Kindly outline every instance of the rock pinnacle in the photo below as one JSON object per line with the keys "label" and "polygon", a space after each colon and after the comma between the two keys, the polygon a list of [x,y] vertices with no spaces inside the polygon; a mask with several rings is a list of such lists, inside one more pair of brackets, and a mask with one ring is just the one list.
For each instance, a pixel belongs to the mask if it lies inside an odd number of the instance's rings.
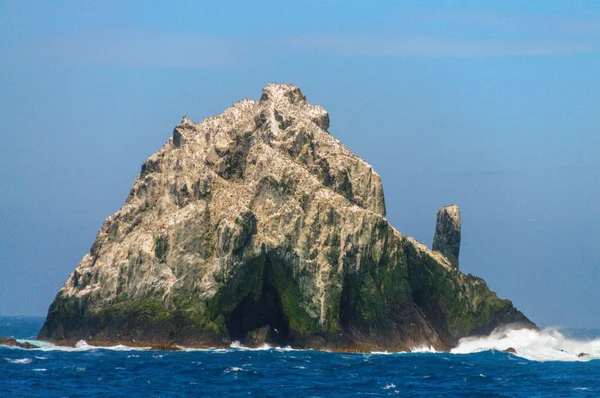
{"label": "rock pinnacle", "polygon": [[450,262],[453,267],[458,269],[459,265],[458,256],[459,258],[461,235],[461,227],[460,210],[458,206],[453,204],[453,205],[446,206],[438,210],[435,233],[433,243],[433,250],[441,252]]}

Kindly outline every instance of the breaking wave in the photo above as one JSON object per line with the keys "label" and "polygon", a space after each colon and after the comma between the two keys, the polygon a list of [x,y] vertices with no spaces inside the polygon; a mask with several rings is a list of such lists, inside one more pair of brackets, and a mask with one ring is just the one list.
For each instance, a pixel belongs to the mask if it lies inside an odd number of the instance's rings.
{"label": "breaking wave", "polygon": [[267,344],[263,344],[262,346],[252,348],[244,346],[238,341],[235,341],[231,343],[230,348],[235,349],[242,350],[263,351],[272,349],[272,347],[271,346]]}
{"label": "breaking wave", "polygon": [[[522,358],[535,361],[588,361],[600,358],[600,337],[585,339],[581,339],[568,337],[556,329],[550,328],[542,330],[508,328],[497,329],[487,336],[471,337],[461,339],[457,347],[451,350],[450,354],[470,354],[488,351],[505,351]],[[149,351],[151,347],[133,347],[122,345],[118,345],[110,347],[102,347],[91,345],[81,339],[75,346],[60,346],[49,342],[23,339],[18,341],[32,343],[39,347],[33,351],[53,351],[76,352],[99,350],[122,351]],[[218,353],[225,353],[235,351],[306,351],[289,347],[274,347],[267,344],[254,348],[244,346],[236,340],[227,348],[196,348],[178,347],[183,351],[202,351]],[[441,353],[428,346],[412,348],[411,353]],[[374,351],[369,354],[389,355],[394,354],[407,354],[403,353],[381,351]]]}
{"label": "breaking wave", "polygon": [[489,336],[464,338],[459,341],[459,345],[451,350],[451,354],[468,354],[486,351],[506,351],[510,349],[514,350],[513,354],[526,359],[536,361],[587,361],[600,358],[600,338],[590,339],[577,339],[567,337],[556,329],[551,328],[540,330],[503,328],[494,330]]}
{"label": "breaking wave", "polygon": [[[83,340],[79,341],[75,346],[63,346],[44,341],[24,339],[18,339],[19,342],[24,343],[29,343],[38,347],[30,350],[35,351],[53,351],[76,352],[96,350],[100,349],[104,350],[121,351],[146,351],[150,350],[150,347],[132,347],[123,345],[119,345],[103,347],[94,346],[89,344]],[[8,347],[10,348],[21,349],[17,347]]]}

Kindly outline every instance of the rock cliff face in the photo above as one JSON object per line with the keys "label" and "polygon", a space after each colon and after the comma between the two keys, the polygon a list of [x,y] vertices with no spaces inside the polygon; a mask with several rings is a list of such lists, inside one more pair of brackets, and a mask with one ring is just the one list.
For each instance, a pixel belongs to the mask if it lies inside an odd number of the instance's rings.
{"label": "rock cliff face", "polygon": [[[311,105],[296,86],[269,84],[264,89],[260,101],[242,100],[220,115],[196,124],[185,117],[166,144],[144,163],[124,206],[105,221],[91,248],[57,294],[40,334],[39,339],[72,342],[82,339],[98,343],[151,344],[178,344],[190,346],[224,346],[236,341],[346,350],[404,350],[423,345],[446,350],[464,336],[489,333],[497,326],[513,323],[536,327],[507,300],[500,300],[480,278],[462,274],[447,256],[455,252],[445,248],[454,241],[440,240],[439,253],[401,234],[386,221],[383,187],[378,173],[328,133],[329,115],[323,108]],[[439,236],[449,236],[443,227]]]}

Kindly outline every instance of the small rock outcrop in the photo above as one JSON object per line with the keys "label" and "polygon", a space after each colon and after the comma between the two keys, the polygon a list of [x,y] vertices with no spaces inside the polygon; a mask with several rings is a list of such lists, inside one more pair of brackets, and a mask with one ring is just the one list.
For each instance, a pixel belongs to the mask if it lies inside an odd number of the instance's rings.
{"label": "small rock outcrop", "polygon": [[535,327],[510,301],[499,299],[480,278],[461,273],[457,267],[460,224],[458,209],[448,208],[439,215],[434,250],[401,233],[387,222],[382,181],[374,169],[329,133],[330,115],[321,107],[310,104],[297,86],[270,84],[264,88],[260,101],[242,100],[221,114],[197,124],[185,116],[164,146],[144,163],[123,207],[105,221],[91,247],[55,297],[38,339],[73,343],[78,340],[105,343],[196,346],[226,346],[237,340],[248,345],[272,344],[335,350],[407,350],[424,344],[442,351],[454,346],[461,337],[490,333],[495,327],[515,323]]}
{"label": "small rock outcrop", "polygon": [[254,348],[259,347],[272,342],[271,337],[272,339],[272,330],[270,325],[267,325],[260,328],[249,331],[244,341],[245,345],[249,347]]}
{"label": "small rock outcrop", "polygon": [[459,257],[461,238],[461,227],[460,210],[458,206],[453,204],[442,208],[438,210],[435,232],[432,249],[441,253],[447,258],[452,266],[457,269],[459,268]]}
{"label": "small rock outcrop", "polygon": [[2,345],[14,347],[18,347],[26,349],[34,349],[39,348],[39,347],[28,342],[26,342],[22,343],[13,338],[0,338],[0,345]]}

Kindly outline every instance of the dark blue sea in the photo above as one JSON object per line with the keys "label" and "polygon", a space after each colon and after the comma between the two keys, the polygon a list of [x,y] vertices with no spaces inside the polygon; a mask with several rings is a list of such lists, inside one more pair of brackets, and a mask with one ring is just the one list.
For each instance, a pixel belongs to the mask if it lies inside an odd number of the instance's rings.
{"label": "dark blue sea", "polygon": [[[353,354],[270,348],[252,350],[241,347],[225,349],[192,350],[177,352],[165,352],[119,347],[115,349],[95,348],[81,341],[76,348],[59,347],[43,342],[41,349],[29,350],[0,346],[0,397],[81,397],[96,396],[161,397],[198,396],[284,396],[288,397],[353,396],[405,396],[537,397],[555,396],[600,397],[600,341],[597,331],[575,331],[561,332],[550,330],[542,332],[521,331],[499,332],[487,338],[464,340],[453,353],[433,353],[426,346],[414,353],[387,353]],[[43,318],[14,318],[0,317],[0,336],[32,341],[43,323]],[[501,352],[509,345],[517,350],[517,355]]]}

